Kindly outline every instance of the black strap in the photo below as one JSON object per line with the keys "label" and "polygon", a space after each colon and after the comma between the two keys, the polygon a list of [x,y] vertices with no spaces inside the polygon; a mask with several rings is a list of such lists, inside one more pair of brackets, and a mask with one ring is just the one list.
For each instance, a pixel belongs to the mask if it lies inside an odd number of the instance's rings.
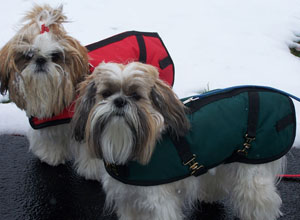
{"label": "black strap", "polygon": [[168,56],[163,59],[159,61],[159,65],[161,69],[164,69],[170,65],[174,63],[173,62],[170,56]]}
{"label": "black strap", "polygon": [[[191,170],[191,175],[198,176],[207,172],[207,169],[203,166],[199,165],[196,160],[196,155],[191,152],[189,143],[187,141],[184,137],[179,137],[181,138],[173,139],[172,140],[172,141],[182,162],[184,165],[189,166],[189,167]],[[191,168],[193,167],[194,169]]]}
{"label": "black strap", "polygon": [[250,148],[246,149],[245,146],[246,145],[250,144],[251,147],[251,142],[255,139],[258,121],[259,113],[259,96],[258,92],[254,91],[249,91],[248,94],[248,117],[247,128],[247,132],[245,135],[245,142],[243,146],[244,149],[240,149],[234,152],[224,163],[230,163],[238,161],[242,158],[246,158],[248,151]]}
{"label": "black strap", "polygon": [[139,58],[139,62],[146,63],[147,59],[147,56],[146,47],[143,35],[139,34],[136,35],[136,36],[140,51]]}
{"label": "black strap", "polygon": [[52,126],[56,126],[58,125],[70,123],[72,118],[67,118],[47,121],[39,124],[35,124],[34,121],[34,117],[31,116],[29,119],[29,122],[32,128],[38,130],[36,129],[40,129]]}
{"label": "black strap", "polygon": [[189,145],[187,141],[184,137],[180,137],[179,139],[172,140],[178,153],[183,163],[185,163],[189,161],[193,158],[193,155],[190,149]]}
{"label": "black strap", "polygon": [[92,51],[108,45],[122,40],[128,37],[140,35],[152,37],[158,38],[160,39],[158,34],[154,32],[145,32],[131,31],[127,31],[113,36],[99,41],[88,45],[85,47],[89,50],[87,51]]}
{"label": "black strap", "polygon": [[293,113],[289,114],[278,121],[277,120],[276,127],[277,132],[279,132],[285,128],[289,125],[295,123],[295,117]]}
{"label": "black strap", "polygon": [[249,105],[248,110],[248,120],[247,133],[248,137],[253,138],[256,136],[256,132],[257,128],[259,113],[259,96],[258,92],[254,91],[249,91],[251,92],[248,92]]}

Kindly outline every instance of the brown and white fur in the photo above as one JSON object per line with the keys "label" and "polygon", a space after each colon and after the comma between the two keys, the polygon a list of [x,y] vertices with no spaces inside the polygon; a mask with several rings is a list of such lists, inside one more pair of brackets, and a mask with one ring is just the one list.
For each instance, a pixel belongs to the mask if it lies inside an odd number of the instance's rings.
{"label": "brown and white fur", "polygon": [[[67,34],[63,26],[67,19],[62,10],[62,6],[56,8],[52,8],[48,5],[40,6],[37,5],[24,17],[22,27],[15,35],[0,51],[0,92],[3,94],[9,91],[9,97],[20,109],[25,110],[28,117],[49,118],[62,112],[65,107],[69,106],[74,99],[77,85],[84,77],[83,76],[88,73],[88,58],[86,48],[80,44],[77,40]],[[45,128],[38,130],[30,130],[28,136],[30,143],[30,151],[40,158],[43,161],[51,165],[57,165],[63,163],[70,158],[69,146],[70,138],[70,125],[65,125]]]}
{"label": "brown and white fur", "polygon": [[[156,142],[164,131],[168,130],[178,136],[183,135],[189,128],[189,123],[185,116],[185,108],[170,88],[158,78],[158,72],[153,66],[134,62],[127,65],[111,63],[102,63],[95,70],[94,74],[88,77],[80,86],[80,97],[76,105],[76,110],[73,120],[75,139],[81,143],[82,157],[76,161],[82,172],[90,175],[96,171],[106,193],[106,207],[114,208],[120,220],[181,220],[185,217],[182,209],[191,208],[197,200],[211,202],[227,197],[240,220],[273,220],[281,215],[280,209],[281,199],[276,190],[277,174],[282,173],[286,162],[284,157],[276,161],[260,165],[251,165],[236,163],[221,165],[198,177],[192,176],[176,182],[155,186],[136,186],[124,184],[111,177],[103,167],[102,159],[106,162],[121,165],[131,160],[135,160],[142,164],[147,164],[151,157]],[[89,159],[95,166],[84,166]]]}

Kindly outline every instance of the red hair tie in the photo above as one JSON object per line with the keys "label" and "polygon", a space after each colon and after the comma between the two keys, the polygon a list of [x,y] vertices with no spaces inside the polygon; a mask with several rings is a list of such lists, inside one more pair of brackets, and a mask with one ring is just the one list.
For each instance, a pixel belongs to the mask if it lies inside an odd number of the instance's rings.
{"label": "red hair tie", "polygon": [[44,25],[46,24],[42,24],[40,34],[43,34],[45,32],[49,32],[49,28],[46,26]]}

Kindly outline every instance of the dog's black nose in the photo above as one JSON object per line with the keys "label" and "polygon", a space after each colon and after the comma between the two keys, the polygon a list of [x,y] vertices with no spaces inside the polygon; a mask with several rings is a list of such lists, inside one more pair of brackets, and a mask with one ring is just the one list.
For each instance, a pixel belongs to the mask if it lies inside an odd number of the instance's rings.
{"label": "dog's black nose", "polygon": [[45,58],[41,57],[37,58],[36,61],[37,65],[41,65],[40,66],[46,63],[47,61]]}
{"label": "dog's black nose", "polygon": [[119,108],[120,108],[124,107],[127,103],[126,99],[122,97],[119,97],[114,100],[114,105]]}

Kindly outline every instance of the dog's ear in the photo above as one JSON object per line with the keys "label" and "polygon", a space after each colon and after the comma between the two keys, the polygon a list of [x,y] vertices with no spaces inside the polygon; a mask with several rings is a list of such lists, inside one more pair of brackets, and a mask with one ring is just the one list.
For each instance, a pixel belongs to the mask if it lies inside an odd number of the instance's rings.
{"label": "dog's ear", "polygon": [[14,61],[14,57],[11,53],[10,46],[10,44],[6,44],[0,51],[0,92],[1,94],[5,94],[7,92],[8,88],[9,81],[10,79],[10,75],[15,68],[16,70],[16,66]]}
{"label": "dog's ear", "polygon": [[158,111],[163,115],[166,127],[170,132],[178,137],[180,136],[184,136],[190,127],[190,123],[185,114],[186,108],[173,91],[166,83],[161,80],[157,78],[154,87],[152,88],[150,96],[153,104]]}
{"label": "dog's ear", "polygon": [[76,102],[75,111],[74,115],[72,119],[72,123],[73,137],[74,137],[76,141],[80,142],[84,140],[85,138],[86,126],[90,112],[95,103],[96,97],[95,98],[96,92],[96,87],[94,82],[92,81],[85,81],[80,84],[80,96],[77,100]]}
{"label": "dog's ear", "polygon": [[63,36],[64,41],[68,43],[65,44],[65,49],[67,50],[68,54],[71,54],[68,65],[71,70],[72,74],[71,75],[72,80],[75,85],[81,81],[83,75],[87,75],[89,73],[89,69],[88,52],[86,48],[80,44],[80,42],[73,38],[67,35]]}

